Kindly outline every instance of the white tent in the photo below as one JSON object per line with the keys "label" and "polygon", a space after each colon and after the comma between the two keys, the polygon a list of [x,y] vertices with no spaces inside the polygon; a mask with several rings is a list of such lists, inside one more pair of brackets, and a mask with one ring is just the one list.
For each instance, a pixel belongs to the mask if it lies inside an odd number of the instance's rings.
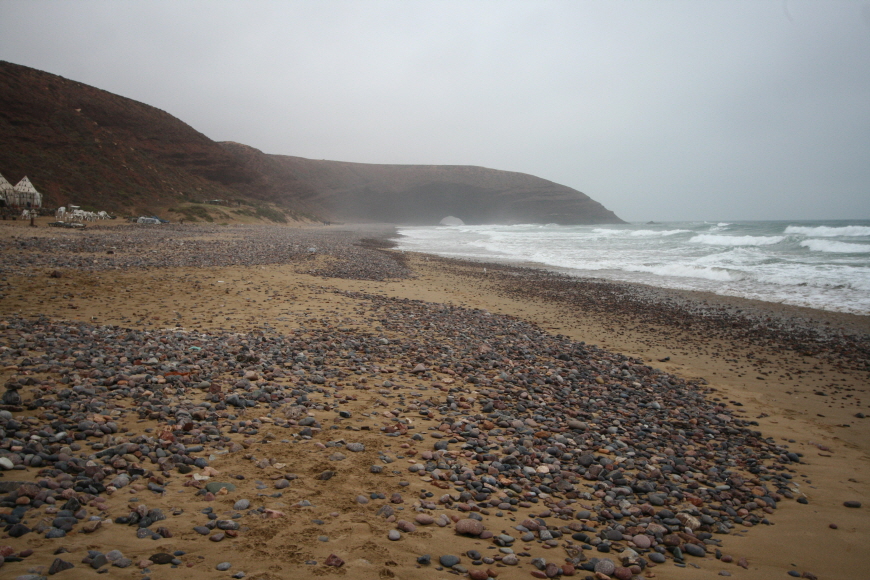
{"label": "white tent", "polygon": [[[42,196],[35,188],[26,175],[24,178],[15,185],[12,195],[12,200],[9,205],[25,208],[40,208],[42,205]],[[9,196],[7,196],[7,202],[9,202]]]}
{"label": "white tent", "polygon": [[9,197],[14,191],[13,186],[0,174],[0,197],[8,206],[10,203]]}

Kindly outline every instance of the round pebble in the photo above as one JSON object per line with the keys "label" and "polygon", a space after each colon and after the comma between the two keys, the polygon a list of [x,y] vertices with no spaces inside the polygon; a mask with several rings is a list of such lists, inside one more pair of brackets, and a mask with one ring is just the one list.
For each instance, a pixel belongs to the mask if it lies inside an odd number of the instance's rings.
{"label": "round pebble", "polygon": [[484,527],[483,523],[475,519],[468,518],[459,520],[455,525],[455,531],[460,534],[475,536],[479,536],[484,531]]}
{"label": "round pebble", "polygon": [[642,534],[638,534],[631,538],[632,542],[640,549],[647,549],[651,547],[651,539],[649,536]]}

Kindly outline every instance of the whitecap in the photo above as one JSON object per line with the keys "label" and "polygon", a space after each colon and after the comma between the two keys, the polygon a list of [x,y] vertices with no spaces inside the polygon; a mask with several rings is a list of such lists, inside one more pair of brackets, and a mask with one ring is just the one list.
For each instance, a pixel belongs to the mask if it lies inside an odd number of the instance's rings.
{"label": "whitecap", "polygon": [[598,228],[592,229],[592,233],[607,236],[619,235],[625,233],[625,232],[621,230],[610,229]]}
{"label": "whitecap", "polygon": [[849,243],[830,240],[818,239],[810,239],[800,242],[800,245],[816,252],[841,253],[870,253],[870,245],[864,244]]}
{"label": "whitecap", "polygon": [[870,226],[852,226],[839,227],[819,226],[812,227],[808,226],[788,226],[785,230],[784,234],[798,234],[813,237],[847,237],[870,236]]}
{"label": "whitecap", "polygon": [[721,246],[765,246],[779,243],[785,239],[785,236],[734,236],[707,234],[699,234],[688,240],[692,243]]}
{"label": "whitecap", "polygon": [[660,236],[663,237],[670,236],[682,233],[688,233],[692,230],[678,229],[676,230],[665,230],[661,231],[649,230],[637,230],[630,233],[631,236],[640,237],[656,237]]}
{"label": "whitecap", "polygon": [[733,273],[723,268],[715,267],[702,267],[686,264],[665,264],[667,265],[645,266],[629,266],[625,268],[628,271],[641,272],[645,272],[661,276],[670,276],[688,278],[698,278],[723,282],[729,282],[742,279],[744,277],[739,273]]}

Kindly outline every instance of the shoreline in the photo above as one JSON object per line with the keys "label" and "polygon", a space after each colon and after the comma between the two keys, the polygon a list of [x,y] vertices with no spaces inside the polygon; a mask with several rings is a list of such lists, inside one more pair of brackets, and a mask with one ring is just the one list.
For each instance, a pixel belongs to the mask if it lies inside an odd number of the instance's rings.
{"label": "shoreline", "polygon": [[[63,319],[101,336],[115,326],[183,345],[188,354],[207,346],[217,362],[235,365],[236,379],[204,366],[198,372],[225,391],[221,397],[245,392],[234,384],[251,371],[251,381],[279,393],[305,389],[312,404],[305,408],[323,427],[309,440],[298,440],[299,426],[283,427],[286,407],[263,404],[233,419],[219,415],[213,419],[231,441],[248,447],[211,461],[220,475],[251,473],[253,459],[271,458],[274,463],[252,469],[271,492],[272,475],[296,472],[282,499],[259,498],[251,480],[237,482],[240,490],[209,503],[183,484],[189,477],[155,471],[170,493],[158,497],[145,489],[110,494],[104,514],[127,515],[128,498],[185,510],[165,522],[176,538],[141,540],[105,528],[90,534],[73,533],[61,541],[80,559],[84,545],[116,547],[139,558],[161,549],[186,551],[185,564],[171,573],[190,578],[213,577],[215,564],[226,560],[259,578],[281,577],[307,564],[285,560],[291,544],[283,535],[294,529],[293,548],[320,563],[308,571],[351,574],[361,578],[432,578],[440,575],[414,558],[433,549],[460,555],[468,570],[477,567],[463,554],[473,547],[485,554],[492,542],[454,534],[452,523],[445,528],[419,523],[395,542],[386,538],[398,520],[425,513],[463,516],[480,511],[462,511],[454,482],[422,477],[411,469],[438,442],[453,439],[444,456],[476,466],[462,446],[475,437],[450,427],[471,420],[483,431],[484,404],[524,382],[559,397],[533,358],[524,363],[512,342],[522,333],[540,337],[521,348],[544,364],[567,366],[554,356],[565,345],[588,350],[577,370],[592,364],[615,370],[622,364],[648,366],[688,393],[706,393],[704,400],[744,429],[757,430],[785,451],[801,453],[800,461],[769,472],[780,489],[808,500],[806,506],[784,497],[769,516],[772,527],[761,524],[714,537],[724,553],[747,558],[749,570],[716,559],[712,543],[705,556],[643,569],[642,578],[714,578],[723,570],[738,578],[781,578],[788,569],[811,572],[823,579],[856,577],[870,568],[870,558],[863,549],[870,532],[865,514],[870,496],[870,420],[854,417],[868,408],[867,373],[863,351],[867,321],[841,317],[850,327],[844,338],[829,329],[839,317],[814,316],[797,323],[793,309],[765,310],[742,301],[724,305],[713,299],[592,280],[579,282],[543,271],[450,260],[384,248],[390,226],[338,225],[322,228],[184,226],[163,230],[125,228],[51,234],[67,247],[0,229],[0,243],[23,259],[6,262],[0,312],[6,320],[3,380],[31,375],[39,382],[20,391],[28,397],[56,392],[62,376],[19,364],[34,339],[10,334],[22,321],[54,321],[42,334],[64,333]],[[516,535],[519,565],[492,565],[501,578],[529,578],[532,556],[564,564],[566,537],[552,547],[539,537],[521,542],[515,526],[545,506],[527,501],[530,505],[497,517],[495,507],[479,508],[487,529]],[[217,545],[191,531],[188,518],[211,505],[223,514],[241,497],[286,514],[273,521],[244,513],[239,521],[249,528]],[[543,498],[552,531],[580,522],[598,534],[610,528],[609,520],[560,519],[558,509],[601,509],[598,498]],[[22,535],[36,552],[21,563],[7,562],[6,568],[20,574],[30,566],[49,566],[56,542]],[[143,424],[124,408],[114,408],[118,422],[135,433],[168,424],[157,407]],[[341,437],[364,441],[367,451],[334,462],[326,457],[336,449],[316,447]],[[180,393],[162,386],[173,408],[209,399],[191,384]],[[803,353],[793,348],[808,327],[829,342]],[[364,504],[352,499],[361,490],[403,495],[404,505],[371,498]],[[380,463],[386,453],[402,475],[369,475],[369,463]],[[276,347],[290,366],[236,359],[249,351],[266,360]],[[634,542],[616,540],[617,551],[582,550],[587,558],[617,556]],[[339,555],[347,565],[333,570],[322,565],[329,552]],[[566,372],[563,377],[593,391],[600,384]],[[756,322],[778,314],[783,328],[759,328]],[[541,412],[556,434],[566,416]],[[64,376],[96,385],[103,379],[75,371]],[[455,494],[457,503],[425,507],[446,492]],[[324,383],[310,382],[315,364],[323,364]],[[395,509],[393,521],[375,513],[384,503]],[[342,354],[354,344],[368,344],[366,354]],[[244,437],[240,417],[261,433]],[[169,567],[152,566],[152,578],[167,577]],[[512,366],[488,355],[488,347],[511,359]],[[275,247],[292,239],[297,249],[289,254]],[[593,481],[578,477],[577,488],[593,491]],[[607,405],[598,409],[609,422],[617,409]],[[864,502],[860,510],[842,507],[850,499]],[[294,360],[304,343],[309,361]],[[536,458],[545,459],[544,447],[531,446]],[[315,506],[301,508],[292,502],[308,498]],[[164,374],[165,385],[187,384]],[[352,418],[339,418],[337,409],[348,409]],[[602,458],[619,455],[593,447]],[[438,492],[431,500],[419,495],[423,490]],[[396,428],[397,440],[380,428]],[[751,310],[751,325],[739,317]],[[0,544],[23,545],[7,537]],[[253,559],[243,551],[261,549]],[[20,471],[36,478],[35,468]],[[265,560],[284,570],[269,570]]]}
{"label": "shoreline", "polygon": [[[537,288],[525,293],[556,302],[567,302],[574,295],[590,292],[599,297],[583,304],[603,315],[625,316],[625,302],[639,309],[665,307],[668,311],[667,316],[659,314],[656,319],[661,323],[668,323],[668,316],[691,317],[693,323],[720,327],[724,318],[734,328],[736,320],[743,320],[738,326],[770,335],[771,340],[778,340],[777,335],[799,332],[805,333],[806,340],[823,343],[846,337],[854,339],[862,350],[860,356],[866,359],[870,354],[870,315],[859,315],[715,294],[706,292],[665,288],[639,283],[570,275],[537,266],[522,266],[442,257],[423,253],[418,254],[459,271],[468,270],[475,277],[485,269],[487,278],[499,278],[502,284],[517,282]],[[541,289],[542,284],[555,287],[548,290]]]}
{"label": "shoreline", "polygon": [[[679,295],[684,293],[690,296],[699,297],[707,296],[726,305],[730,301],[754,303],[758,302],[786,309],[793,309],[798,314],[802,311],[816,311],[870,318],[870,310],[863,312],[853,312],[842,310],[829,310],[812,306],[769,300],[731,294],[722,294],[714,290],[700,290],[679,287],[680,283],[671,286],[657,285],[658,276],[652,276],[653,281],[618,278],[619,274],[626,274],[626,271],[614,270],[618,277],[611,278],[592,270],[575,269],[526,260],[520,260],[494,255],[487,257],[446,256],[424,251],[402,248],[402,251],[413,251],[449,260],[452,259],[502,267],[528,268],[585,280],[596,280],[613,284],[624,284],[654,289]],[[398,231],[394,240],[400,240],[406,235]],[[781,223],[797,223],[794,221],[784,221]]]}

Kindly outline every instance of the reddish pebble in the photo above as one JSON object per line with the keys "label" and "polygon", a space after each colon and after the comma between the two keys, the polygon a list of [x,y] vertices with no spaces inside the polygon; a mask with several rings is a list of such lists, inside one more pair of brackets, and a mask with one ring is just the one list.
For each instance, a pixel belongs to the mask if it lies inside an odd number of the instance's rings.
{"label": "reddish pebble", "polygon": [[486,580],[489,576],[486,570],[480,569],[474,569],[469,572],[469,577],[473,580]]}
{"label": "reddish pebble", "polygon": [[631,538],[632,542],[640,549],[646,549],[650,548],[651,544],[651,538],[644,534],[638,534]]}
{"label": "reddish pebble", "polygon": [[460,534],[479,536],[484,530],[483,522],[473,519],[460,519],[455,526],[455,531]]}
{"label": "reddish pebble", "polygon": [[748,562],[746,558],[742,557],[738,560],[737,564],[742,567],[746,569],[748,569]]}
{"label": "reddish pebble", "polygon": [[576,571],[573,565],[569,564],[563,564],[561,567],[563,576],[574,576],[576,572]]}
{"label": "reddish pebble", "polygon": [[620,580],[631,580],[633,574],[629,568],[621,567],[617,567],[614,572],[612,576]]}
{"label": "reddish pebble", "polygon": [[33,554],[34,551],[31,549],[27,549],[18,553],[18,557],[24,558],[28,557]]}
{"label": "reddish pebble", "polygon": [[733,561],[733,557],[729,555],[724,555],[721,557],[721,561],[724,562],[729,563]]}
{"label": "reddish pebble", "polygon": [[325,566],[339,567],[343,566],[345,562],[341,558],[334,554],[330,554],[324,562]]}
{"label": "reddish pebble", "polygon": [[832,529],[838,529],[838,525],[834,523],[830,523],[832,524],[829,524],[829,528]]}

